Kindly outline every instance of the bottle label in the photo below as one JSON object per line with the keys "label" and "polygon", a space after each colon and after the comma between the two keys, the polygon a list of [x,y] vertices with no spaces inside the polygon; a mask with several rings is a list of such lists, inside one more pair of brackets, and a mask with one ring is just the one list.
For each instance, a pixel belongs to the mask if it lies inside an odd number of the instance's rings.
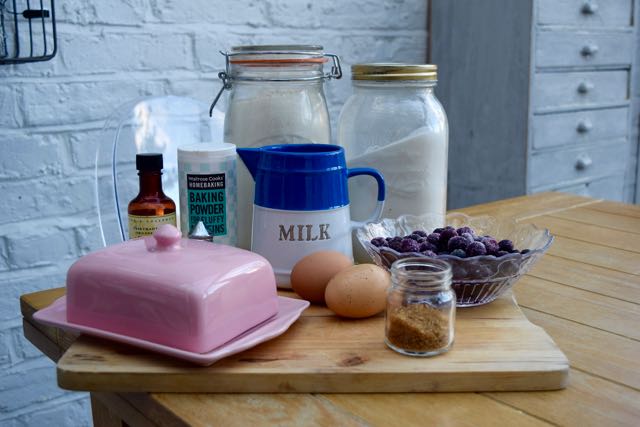
{"label": "bottle label", "polygon": [[226,177],[224,173],[216,174],[187,174],[187,200],[188,222],[188,230],[190,231],[197,225],[199,221],[203,222],[210,236],[224,236],[227,234],[226,221],[226,213],[227,209],[226,196]]}
{"label": "bottle label", "polygon": [[130,239],[152,235],[155,230],[162,224],[170,224],[176,227],[176,212],[160,216],[150,216],[128,215],[128,226]]}

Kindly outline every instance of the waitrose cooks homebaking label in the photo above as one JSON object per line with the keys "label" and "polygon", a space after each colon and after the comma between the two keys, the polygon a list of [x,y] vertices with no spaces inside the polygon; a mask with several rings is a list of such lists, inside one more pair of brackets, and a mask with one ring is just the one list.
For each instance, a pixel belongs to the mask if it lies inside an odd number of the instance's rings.
{"label": "waitrose cooks homebaking label", "polygon": [[202,221],[210,235],[215,236],[223,236],[227,234],[226,223],[226,178],[224,173],[210,174],[203,175],[187,174],[187,196],[188,218],[188,226],[190,231],[199,221]]}

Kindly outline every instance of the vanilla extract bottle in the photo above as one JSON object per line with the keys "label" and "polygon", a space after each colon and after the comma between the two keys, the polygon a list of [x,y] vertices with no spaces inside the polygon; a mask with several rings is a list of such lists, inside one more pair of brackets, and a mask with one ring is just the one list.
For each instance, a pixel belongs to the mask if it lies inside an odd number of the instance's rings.
{"label": "vanilla extract bottle", "polygon": [[163,159],[162,154],[156,153],[136,154],[136,167],[139,177],[139,194],[128,204],[128,219],[129,239],[151,235],[161,224],[170,224],[176,226],[176,206],[173,200],[164,194],[162,186],[162,179]]}

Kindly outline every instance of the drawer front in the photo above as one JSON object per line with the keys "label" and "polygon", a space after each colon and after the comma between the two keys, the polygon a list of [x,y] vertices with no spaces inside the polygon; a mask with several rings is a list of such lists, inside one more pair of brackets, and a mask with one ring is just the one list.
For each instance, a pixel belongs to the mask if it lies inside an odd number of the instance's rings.
{"label": "drawer front", "polygon": [[530,166],[528,170],[529,186],[533,188],[546,186],[559,185],[564,182],[598,176],[612,175],[625,169],[629,153],[629,148],[627,142],[616,142],[616,143],[598,146],[582,147],[532,154],[530,162]]}
{"label": "drawer front", "polygon": [[534,77],[532,96],[535,111],[541,111],[559,108],[593,106],[610,103],[623,102],[629,99],[628,82],[628,71],[594,71],[596,72],[536,73]]}
{"label": "drawer front", "polygon": [[590,141],[605,139],[609,140],[627,137],[628,113],[628,107],[580,111],[576,112],[533,115],[532,142],[532,148],[538,149],[571,144],[579,144]]}
{"label": "drawer front", "polygon": [[562,25],[586,27],[627,27],[631,25],[632,21],[632,0],[538,0],[538,8],[537,23],[543,25]]}
{"label": "drawer front", "polygon": [[633,50],[633,32],[607,32],[567,31],[542,31],[538,30],[536,48],[536,67],[573,66],[614,65],[630,65],[632,58]]}
{"label": "drawer front", "polygon": [[555,190],[558,191],[596,198],[624,202],[624,175],[617,175],[594,180],[583,184],[582,184],[559,188]]}
{"label": "drawer front", "polygon": [[602,179],[592,181],[587,185],[588,189],[588,193],[590,197],[619,201],[624,201],[624,188],[625,182],[624,175],[619,175],[617,176],[609,177]]}

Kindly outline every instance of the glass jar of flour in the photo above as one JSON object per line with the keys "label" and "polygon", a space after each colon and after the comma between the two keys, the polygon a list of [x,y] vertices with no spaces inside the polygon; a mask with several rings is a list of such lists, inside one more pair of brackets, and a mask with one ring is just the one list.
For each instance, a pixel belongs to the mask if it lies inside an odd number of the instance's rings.
{"label": "glass jar of flour", "polygon": [[[223,53],[226,61],[226,70],[219,75],[223,82],[223,88],[230,90],[224,128],[225,142],[234,144],[239,147],[252,147],[288,143],[318,143],[327,144],[331,143],[329,115],[323,88],[324,81],[342,76],[339,59],[336,55],[324,53],[322,46],[300,45],[234,46],[230,52]],[[238,166],[238,247],[249,249],[250,243],[254,182],[244,164]],[[331,70],[325,74],[324,63],[332,61]]]}
{"label": "glass jar of flour", "polygon": [[[396,218],[402,214],[427,215],[434,220],[433,228],[443,225],[446,209],[448,145],[448,125],[445,111],[433,92],[437,82],[437,66],[431,65],[384,64],[361,64],[352,66],[353,94],[347,101],[342,110],[338,127],[338,143],[344,147],[349,167],[374,167],[383,174],[386,184],[387,196],[383,213],[383,218]],[[356,220],[364,220],[375,206],[376,200],[371,195],[374,190],[366,179],[355,178],[350,181],[351,215]]]}

